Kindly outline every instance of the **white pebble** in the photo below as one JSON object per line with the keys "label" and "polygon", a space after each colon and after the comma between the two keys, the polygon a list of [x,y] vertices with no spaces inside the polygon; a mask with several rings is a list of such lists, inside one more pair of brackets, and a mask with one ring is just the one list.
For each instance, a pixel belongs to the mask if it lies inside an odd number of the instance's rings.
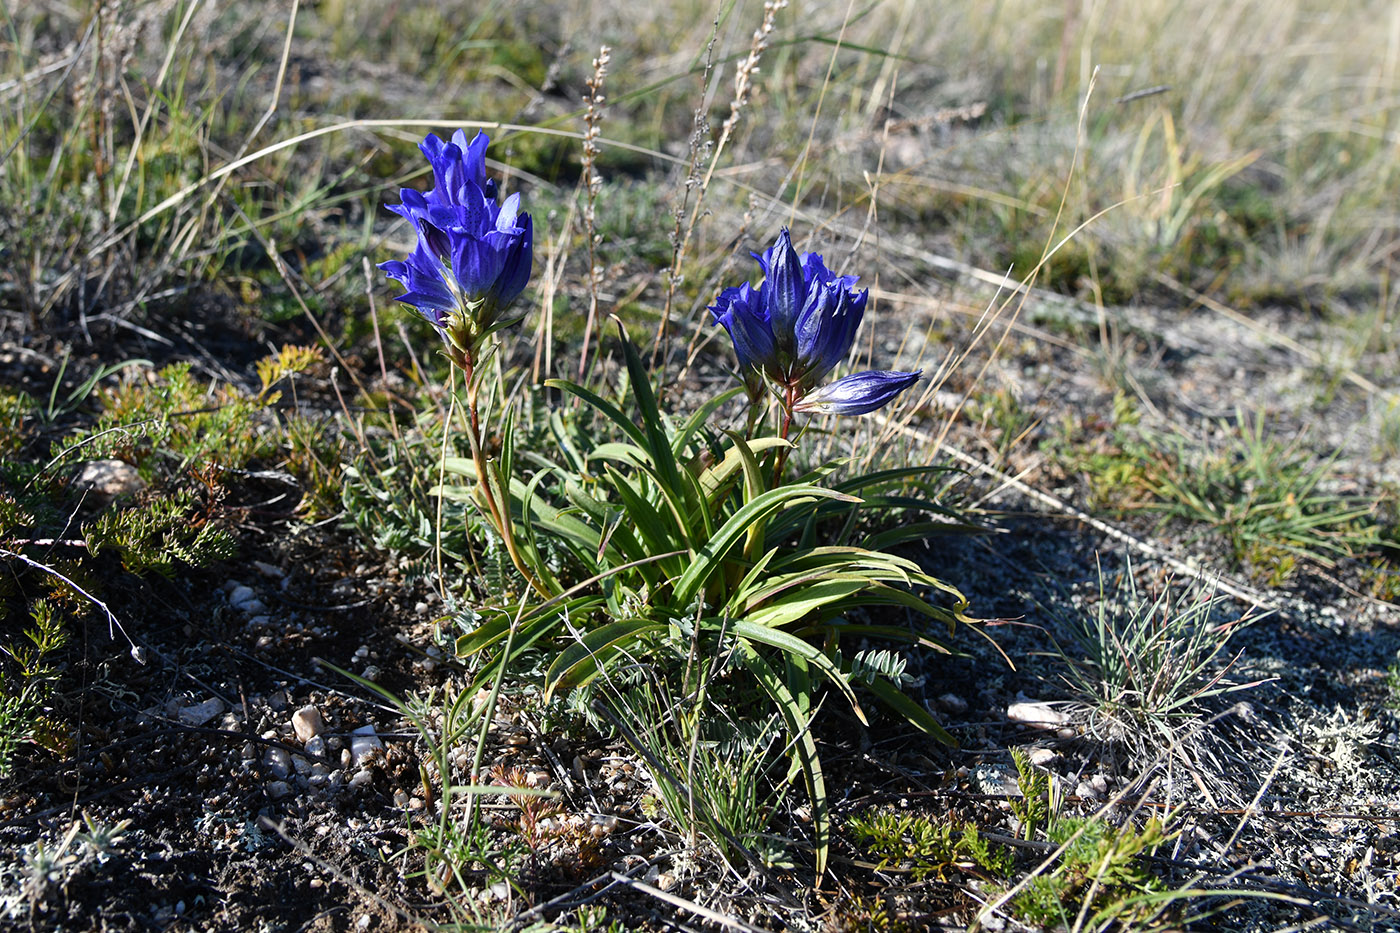
{"label": "white pebble", "polygon": [[1007,718],[1013,721],[1023,723],[1041,728],[1045,728],[1062,725],[1067,722],[1069,718],[1067,714],[1047,703],[1041,702],[1019,702],[1010,705],[1007,710]]}
{"label": "white pebble", "polygon": [[194,726],[201,726],[225,712],[227,708],[221,699],[214,697],[197,704],[183,708],[178,711],[178,717],[182,723]]}
{"label": "white pebble", "polygon": [[357,766],[361,764],[366,756],[376,749],[382,749],[383,745],[375,732],[373,725],[365,725],[354,730],[351,739],[351,749],[352,763]]}
{"label": "white pebble", "polygon": [[320,712],[315,705],[307,705],[295,711],[290,719],[299,740],[304,744],[324,731],[325,725]]}
{"label": "white pebble", "polygon": [[229,595],[229,602],[236,609],[251,614],[263,611],[267,608],[258,598],[254,590],[246,585],[238,585]]}

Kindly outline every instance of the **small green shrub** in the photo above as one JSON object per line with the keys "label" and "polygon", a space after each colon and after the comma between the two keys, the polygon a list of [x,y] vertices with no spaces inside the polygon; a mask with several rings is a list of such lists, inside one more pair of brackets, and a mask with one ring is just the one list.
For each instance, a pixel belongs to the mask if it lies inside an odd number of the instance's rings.
{"label": "small green shrub", "polygon": [[1159,913],[1155,904],[1138,902],[1139,896],[1165,890],[1164,884],[1149,873],[1138,857],[1154,851],[1172,837],[1154,816],[1140,830],[1129,824],[1116,828],[1101,818],[1063,817],[1052,822],[1048,830],[1049,842],[1065,847],[1053,871],[1032,877],[1013,902],[1016,912],[1032,922],[1049,925],[1078,925],[1088,916],[1087,928],[1096,928],[1110,920],[1130,925],[1138,917]]}
{"label": "small green shrub", "polygon": [[0,778],[10,776],[16,751],[23,743],[33,743],[55,754],[65,753],[71,745],[67,728],[51,707],[59,675],[54,656],[69,641],[61,611],[53,599],[38,599],[29,606],[29,622],[20,634],[11,636],[0,645]]}
{"label": "small green shrub", "polygon": [[1008,877],[1013,867],[1013,858],[1009,849],[993,844],[982,838],[975,825],[948,820],[938,821],[924,815],[883,810],[850,818],[845,827],[871,856],[879,859],[877,870],[893,867],[910,871],[913,881],[920,882],[932,878],[946,882],[966,872],[982,873],[998,879]]}

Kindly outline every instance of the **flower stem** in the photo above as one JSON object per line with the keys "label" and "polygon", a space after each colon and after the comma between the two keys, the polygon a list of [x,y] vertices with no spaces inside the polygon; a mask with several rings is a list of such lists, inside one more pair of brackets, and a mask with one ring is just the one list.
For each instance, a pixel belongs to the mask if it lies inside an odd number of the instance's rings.
{"label": "flower stem", "polygon": [[478,384],[474,376],[473,360],[469,358],[462,362],[467,381],[467,409],[469,414],[468,437],[478,484],[478,497],[484,504],[487,516],[501,538],[514,566],[535,592],[547,600],[554,595],[536,577],[520,552],[515,538],[509,500],[505,493],[507,478],[501,478],[498,487],[492,487],[490,470],[495,469],[486,456],[480,430],[478,404]]}
{"label": "flower stem", "polygon": [[[782,412],[779,433],[780,439],[787,440],[790,432],[793,418],[793,408],[798,400],[798,391],[796,385],[788,385],[781,403]],[[772,488],[777,489],[782,483],[782,479],[790,449],[787,445],[779,448],[775,458]]]}

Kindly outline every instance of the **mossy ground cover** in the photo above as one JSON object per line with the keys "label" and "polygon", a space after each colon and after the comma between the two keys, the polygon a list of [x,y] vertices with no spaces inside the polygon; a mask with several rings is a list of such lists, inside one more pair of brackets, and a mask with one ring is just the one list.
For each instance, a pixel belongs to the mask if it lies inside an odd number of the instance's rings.
{"label": "mossy ground cover", "polygon": [[[21,929],[1139,929],[1387,928],[1397,925],[1397,568],[1396,109],[1395,13],[1377,5],[1150,3],[1127,10],[1089,5],[873,3],[864,7],[668,4],[297,5],[55,4],[5,5],[0,84],[0,925]],[[668,607],[667,633],[634,625],[686,571],[640,568],[591,584],[496,676],[488,636],[522,583],[517,563],[474,503],[460,376],[374,264],[403,257],[415,234],[382,206],[430,185],[416,143],[466,125],[492,134],[489,175],[523,197],[536,222],[535,274],[490,366],[497,384],[479,441],[487,459],[509,451],[542,498],[559,464],[578,464],[573,502],[595,561],[656,530],[586,513],[578,489],[625,499],[648,487],[635,462],[587,455],[608,427],[561,378],[628,405],[637,381],[609,312],[654,371],[661,433],[736,384],[729,342],[704,309],[783,228],[871,292],[851,369],[926,370],[904,405],[860,418],[815,421],[792,456],[792,471],[849,456],[837,480],[885,469],[930,468],[860,492],[883,510],[824,514],[772,544],[889,546],[908,578],[955,585],[976,624],[914,629],[908,599],[843,608],[843,633],[801,654],[698,653],[686,605]],[[529,545],[561,580],[581,559],[544,534]],[[746,676],[776,692],[804,685],[787,708],[754,702]],[[842,580],[811,597],[810,620],[836,604]],[[957,741],[948,746],[911,724],[922,714]],[[744,414],[732,403],[714,416],[742,434]],[[742,572],[704,587],[742,593]],[[916,629],[923,646],[875,636]]]}

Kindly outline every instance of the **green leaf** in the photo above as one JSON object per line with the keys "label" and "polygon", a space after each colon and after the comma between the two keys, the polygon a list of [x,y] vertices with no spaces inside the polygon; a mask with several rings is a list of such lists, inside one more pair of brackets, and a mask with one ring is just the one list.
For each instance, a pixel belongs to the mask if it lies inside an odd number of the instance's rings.
{"label": "green leaf", "polygon": [[604,415],[621,429],[639,448],[647,449],[647,435],[615,405],[590,390],[566,380],[550,379],[545,382],[546,386],[559,389],[576,396]]}
{"label": "green leaf", "polygon": [[750,643],[741,638],[738,642],[741,659],[775,703],[787,727],[792,748],[803,776],[812,810],[812,825],[817,878],[819,882],[825,871],[829,853],[830,833],[829,807],[820,758],[812,735],[810,721],[782,680]]}
{"label": "green leaf", "polygon": [[684,527],[672,522],[675,516],[668,511],[664,513],[651,504],[624,475],[610,465],[606,467],[608,479],[622,501],[625,517],[641,535],[645,546],[652,553],[682,549],[691,550],[691,543]]}
{"label": "green leaf", "polygon": [[629,376],[630,387],[639,409],[642,425],[647,437],[646,449],[651,453],[653,464],[658,472],[661,488],[671,494],[683,494],[687,488],[681,483],[676,457],[664,427],[662,418],[651,385],[651,376],[635,346],[628,338],[625,330],[619,321],[618,326]]}
{"label": "green leaf", "polygon": [[757,608],[750,608],[744,611],[743,618],[750,623],[766,627],[778,628],[800,620],[828,605],[866,590],[870,585],[869,581],[858,579],[834,579],[822,578],[807,584],[793,583],[794,591],[788,592],[776,599],[769,597]]}
{"label": "green leaf", "polygon": [[768,628],[745,620],[731,620],[729,626],[735,634],[751,641],[777,648],[810,664],[822,674],[846,697],[856,715],[862,723],[867,723],[867,719],[845,675],[835,663],[818,648],[801,639],[780,630]]}
{"label": "green leaf", "polygon": [[721,565],[723,557],[741,536],[746,534],[752,523],[763,520],[777,510],[798,500],[814,498],[851,499],[842,493],[816,486],[785,486],[763,493],[737,510],[696,553],[695,559],[675,585],[675,602],[683,606],[688,604],[700,591],[709,578]]}
{"label": "green leaf", "polygon": [[888,706],[922,731],[944,744],[954,748],[959,744],[924,707],[914,701],[893,684],[881,677],[876,677],[873,682],[867,685],[869,690]]}
{"label": "green leaf", "polygon": [[596,676],[609,660],[646,635],[664,633],[670,627],[666,624],[640,619],[633,619],[609,623],[584,634],[581,639],[567,646],[556,658],[546,674],[546,701],[558,691],[567,690],[585,684]]}
{"label": "green leaf", "polygon": [[[741,468],[743,463],[743,455],[736,447],[731,446],[721,461],[709,467],[701,473],[699,481],[702,493],[712,505],[717,495]],[[780,447],[793,448],[789,441],[774,436],[747,440],[750,451],[755,455]]]}

